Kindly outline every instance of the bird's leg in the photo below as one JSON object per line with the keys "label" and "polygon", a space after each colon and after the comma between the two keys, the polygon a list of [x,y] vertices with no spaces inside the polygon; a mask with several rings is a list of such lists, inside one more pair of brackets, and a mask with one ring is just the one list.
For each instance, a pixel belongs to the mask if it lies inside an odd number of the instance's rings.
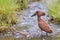
{"label": "bird's leg", "polygon": [[46,31],[46,35],[48,38],[48,33]]}
{"label": "bird's leg", "polygon": [[41,29],[41,37],[43,37],[43,31]]}

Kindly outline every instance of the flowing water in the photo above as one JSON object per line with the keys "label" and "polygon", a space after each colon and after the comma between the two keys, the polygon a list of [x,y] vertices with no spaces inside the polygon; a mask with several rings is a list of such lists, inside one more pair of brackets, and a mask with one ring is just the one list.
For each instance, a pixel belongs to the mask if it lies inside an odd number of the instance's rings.
{"label": "flowing water", "polygon": [[19,24],[15,25],[16,29],[27,34],[31,34],[33,36],[29,37],[24,37],[20,36],[17,32],[16,35],[13,36],[12,34],[5,34],[8,36],[2,36],[1,34],[0,39],[1,40],[59,40],[60,38],[60,25],[55,24],[51,23],[49,23],[51,27],[51,28],[53,31],[53,33],[49,34],[48,33],[48,37],[44,35],[46,35],[47,34],[43,31],[42,35],[43,33],[44,37],[41,37],[41,31],[38,26],[37,17],[36,16],[32,17],[30,16],[33,15],[37,10],[41,10],[45,12],[46,14],[47,15],[41,17],[48,22],[49,22],[50,17],[46,16],[48,15],[47,10],[47,9],[44,3],[36,2],[32,3],[31,2],[28,6],[30,7],[28,8],[27,9],[22,11],[23,12],[19,12],[18,16],[19,20],[18,18],[18,23]]}

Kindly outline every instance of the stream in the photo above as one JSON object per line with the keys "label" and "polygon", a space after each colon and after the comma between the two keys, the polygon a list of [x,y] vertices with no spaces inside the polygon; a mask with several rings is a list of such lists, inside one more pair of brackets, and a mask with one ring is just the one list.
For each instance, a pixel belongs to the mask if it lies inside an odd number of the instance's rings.
{"label": "stream", "polygon": [[[48,37],[43,37],[43,38],[41,38],[41,31],[38,26],[38,27],[37,16],[31,17],[31,15],[33,15],[37,10],[41,10],[44,11],[46,14],[45,16],[42,16],[42,19],[43,19],[48,22],[48,23],[51,17],[46,16],[49,14],[47,13],[48,9],[46,7],[44,3],[40,3],[40,2],[34,2],[33,3],[32,2],[28,5],[30,7],[25,10],[23,10],[23,11],[19,12],[19,14],[18,14],[18,24],[17,25],[14,25],[16,27],[16,29],[26,34],[31,34],[32,36],[31,37],[22,37],[22,36],[20,36],[17,32],[16,35],[13,36],[12,34],[7,34],[8,36],[4,36],[4,37],[2,37],[0,36],[0,40],[57,40],[58,39],[59,40],[60,37],[60,25],[54,24],[53,23],[49,23],[50,26],[51,26],[51,28],[53,30],[53,33],[50,34],[48,34]],[[43,31],[43,33],[42,33],[45,36],[46,35],[46,32]],[[10,35],[10,36],[9,36]],[[17,36],[16,36],[17,35]]]}

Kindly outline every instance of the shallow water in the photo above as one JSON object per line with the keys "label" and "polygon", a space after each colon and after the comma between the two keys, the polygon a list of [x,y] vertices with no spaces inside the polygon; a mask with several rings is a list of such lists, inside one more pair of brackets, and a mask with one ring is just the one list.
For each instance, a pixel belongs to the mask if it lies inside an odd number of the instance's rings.
{"label": "shallow water", "polygon": [[[23,30],[21,31],[27,32],[25,33],[32,34],[34,36],[40,36],[41,35],[41,31],[38,26],[37,17],[38,16],[31,17],[31,15],[33,15],[37,10],[41,10],[45,12],[47,14],[45,16],[42,16],[42,19],[46,20],[48,23],[50,19],[50,17],[47,17],[48,13],[47,13],[47,9],[44,3],[37,2],[33,2],[35,3],[32,3],[28,5],[30,7],[28,9],[24,10],[22,14],[25,14],[19,17],[22,17],[21,19],[22,19],[21,21],[20,18],[19,19],[19,22],[17,26],[22,28]],[[60,32],[60,25],[55,24],[51,23],[49,23],[51,27],[51,28],[53,31],[54,32],[48,35],[55,35],[55,34]],[[45,32],[43,32],[43,35],[45,35]],[[26,29],[23,28],[24,26],[25,28]],[[20,13],[20,15],[21,15],[21,14]],[[27,25],[28,25],[28,26],[27,27]]]}
{"label": "shallow water", "polygon": [[39,37],[27,38],[15,38],[12,36],[8,36],[10,37],[6,36],[1,38],[0,39],[1,40],[60,40],[60,37],[47,37],[41,38],[43,37]]}

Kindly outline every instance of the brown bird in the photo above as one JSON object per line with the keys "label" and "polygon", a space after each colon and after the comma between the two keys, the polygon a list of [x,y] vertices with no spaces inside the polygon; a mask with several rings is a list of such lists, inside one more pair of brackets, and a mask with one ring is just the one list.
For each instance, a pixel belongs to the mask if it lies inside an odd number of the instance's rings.
{"label": "brown bird", "polygon": [[40,17],[45,15],[45,13],[41,11],[37,11],[36,13],[31,16],[32,17],[36,15],[37,15],[38,23],[38,25],[41,30],[41,36],[44,36],[42,34],[42,30],[46,32],[46,36],[47,34],[48,33],[52,33],[52,31],[48,23],[49,22],[47,22]]}

